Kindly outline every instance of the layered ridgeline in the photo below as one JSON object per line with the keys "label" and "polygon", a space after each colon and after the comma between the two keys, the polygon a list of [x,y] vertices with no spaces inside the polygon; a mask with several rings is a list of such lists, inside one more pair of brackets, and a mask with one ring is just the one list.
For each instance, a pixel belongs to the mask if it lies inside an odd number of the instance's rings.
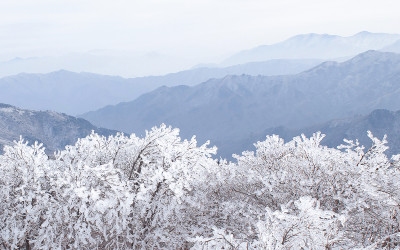
{"label": "layered ridgeline", "polygon": [[43,143],[48,153],[58,149],[62,149],[67,145],[74,144],[77,140],[79,138],[85,137],[90,134],[92,130],[102,135],[108,135],[115,134],[117,131],[100,128],[95,127],[89,122],[81,118],[77,118],[63,114],[49,111],[35,111],[22,109],[6,104],[0,104],[0,153],[2,150],[4,145],[12,145],[14,140],[18,141],[21,136],[30,143],[34,143],[36,141]]}
{"label": "layered ridgeline", "polygon": [[371,33],[364,31],[348,37],[325,34],[303,34],[292,37],[282,42],[270,45],[264,45],[237,53],[224,61],[222,65],[231,65],[249,62],[263,61],[272,59],[281,58],[291,59],[300,58],[312,58],[329,59],[352,56],[370,50],[377,50],[384,49],[389,52],[397,52],[396,47],[391,45],[400,40],[400,34]]}
{"label": "layered ridgeline", "polygon": [[[240,75],[244,74],[253,76],[262,75],[266,76],[296,74],[316,66],[327,58],[339,60],[370,49],[377,49],[398,52],[400,35],[362,32],[350,37],[343,37],[328,35],[309,34],[296,36],[275,45],[261,46],[252,50],[242,52],[216,67],[201,67],[161,76],[153,76],[133,78],[126,78],[86,73],[74,73],[65,70],[53,71],[59,69],[65,69],[74,71],[99,72],[110,74],[114,72],[107,71],[108,67],[99,66],[104,58],[90,55],[90,60],[86,61],[81,57],[70,57],[63,59],[58,59],[54,62],[48,57],[42,59],[52,68],[44,68],[39,70],[42,58],[17,59],[6,62],[0,62],[0,76],[21,72],[26,72],[21,74],[0,78],[0,101],[23,108],[38,110],[51,110],[76,115],[99,109],[107,105],[113,105],[123,102],[130,101],[161,86],[195,85],[213,78],[222,78],[228,75]],[[69,59],[75,62],[59,65],[58,62],[67,62]],[[43,74],[33,74],[28,72],[51,72],[55,72]],[[121,63],[133,71],[126,63]],[[141,64],[152,67],[144,62]],[[91,68],[84,68],[85,64]],[[75,67],[66,67],[71,64]],[[119,74],[116,70],[113,74]]]}
{"label": "layered ridgeline", "polygon": [[[81,116],[96,125],[122,131],[143,134],[145,129],[164,123],[179,127],[183,137],[190,137],[194,134],[202,141],[209,139],[222,149],[235,138],[246,138],[254,134],[258,134],[268,128],[280,126],[285,126],[291,129],[296,129],[310,126],[336,118],[347,117],[359,114],[367,114],[375,109],[382,108],[393,110],[400,110],[400,101],[398,97],[400,90],[400,55],[392,53],[385,53],[374,51],[368,51],[342,63],[326,62],[310,70],[299,74],[286,76],[228,76],[222,79],[214,79],[193,87],[185,86],[169,87],[163,87],[142,96],[133,101],[106,107],[97,111],[87,113]],[[229,156],[232,152],[228,152],[223,156]]]}
{"label": "layered ridgeline", "polygon": [[386,152],[389,156],[400,152],[400,111],[391,111],[384,109],[377,109],[366,115],[359,115],[351,117],[333,120],[319,124],[304,128],[296,129],[292,129],[282,126],[267,129],[259,133],[255,133],[245,138],[233,138],[227,141],[223,148],[218,149],[226,156],[231,152],[239,153],[246,150],[254,150],[254,142],[265,140],[266,135],[278,135],[286,141],[290,141],[294,137],[303,134],[307,136],[312,136],[317,130],[326,135],[320,144],[334,148],[345,143],[342,139],[354,140],[358,140],[360,144],[368,148],[372,143],[366,131],[371,131],[377,138],[382,139],[386,134],[389,148]]}
{"label": "layered ridgeline", "polygon": [[306,59],[299,60],[274,60],[263,62],[251,63],[223,68],[198,68],[162,76],[153,76],[127,79],[121,77],[100,75],[88,73],[75,73],[63,70],[46,74],[22,74],[6,77],[0,79],[0,101],[23,108],[38,110],[50,110],[75,115],[98,109],[108,105],[117,104],[124,101],[129,101],[134,99],[142,94],[153,90],[160,86],[195,85],[205,81],[211,78],[220,78],[230,74],[269,75],[278,75],[298,73],[313,67],[320,63],[320,60]]}
{"label": "layered ridgeline", "polygon": [[[110,75],[117,75],[127,77],[132,77],[154,75],[161,75],[186,69],[200,62],[181,58],[177,58],[153,52],[151,53],[139,54],[128,51],[98,50],[93,50],[88,52],[53,56],[44,56],[24,58],[17,57],[13,59],[0,62],[0,76],[8,76],[24,72],[27,73],[46,73],[63,69],[76,72],[87,72]],[[342,57],[349,57],[371,49],[378,50],[389,46],[400,39],[400,35],[396,34],[372,33],[364,31],[349,37],[343,37],[335,35],[321,34],[308,34],[298,35],[281,42],[270,45],[262,45],[255,48],[237,53],[223,61],[219,66],[228,66],[252,62],[257,62],[275,59],[302,59],[306,58],[331,59]]]}

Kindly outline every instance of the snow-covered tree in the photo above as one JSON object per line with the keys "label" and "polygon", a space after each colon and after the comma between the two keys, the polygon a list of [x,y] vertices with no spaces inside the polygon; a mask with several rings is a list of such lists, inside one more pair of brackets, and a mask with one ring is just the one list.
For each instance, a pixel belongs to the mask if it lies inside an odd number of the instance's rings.
{"label": "snow-covered tree", "polygon": [[280,210],[273,211],[268,208],[265,221],[258,222],[259,234],[259,247],[266,249],[330,249],[333,245],[342,241],[343,235],[341,228],[346,219],[344,215],[340,215],[328,210],[322,210],[317,199],[305,196],[296,201],[283,205]]}
{"label": "snow-covered tree", "polygon": [[208,148],[206,144],[198,147],[195,139],[181,141],[178,135],[179,131],[163,125],[148,132],[144,138],[139,138],[134,135],[127,137],[121,134],[106,138],[93,133],[86,138],[81,139],[73,146],[69,146],[64,150],[57,153],[54,160],[49,160],[40,145],[29,146],[21,141],[16,146],[6,148],[5,153],[1,158],[1,171],[6,177],[2,182],[2,202],[1,213],[3,225],[2,230],[2,244],[7,247],[19,247],[27,245],[39,248],[91,248],[107,249],[146,248],[150,247],[161,248],[173,248],[184,245],[189,234],[193,234],[192,227],[197,222],[186,211],[197,209],[191,199],[195,183],[206,183],[205,178],[210,168],[217,166],[216,161],[211,158],[211,154],[215,153],[215,148]]}
{"label": "snow-covered tree", "polygon": [[6,249],[14,249],[32,244],[40,234],[40,228],[46,219],[45,215],[48,208],[55,202],[52,197],[51,193],[53,188],[50,181],[52,177],[52,172],[50,166],[47,162],[48,158],[44,151],[43,146],[37,143],[29,147],[22,139],[19,142],[15,142],[15,147],[5,146],[4,153],[0,158],[0,247]]}
{"label": "snow-covered tree", "polygon": [[[384,153],[386,149],[386,137],[381,141],[368,132],[373,144],[370,148],[366,150],[356,142],[344,140],[347,144],[337,149],[329,148],[320,144],[324,136],[318,132],[308,139],[304,135],[296,137],[291,141],[286,143],[276,135],[267,137],[265,141],[256,143],[256,152],[245,152],[240,156],[236,156],[238,164],[227,164],[224,177],[220,180],[224,183],[224,190],[219,189],[224,213],[226,217],[224,226],[218,225],[219,230],[234,236],[235,242],[245,241],[251,245],[260,240],[260,234],[265,239],[266,232],[278,232],[269,228],[277,226],[282,232],[295,229],[290,224],[276,219],[278,215],[286,215],[295,221],[305,219],[297,217],[299,209],[292,209],[289,214],[281,209],[297,200],[301,201],[308,197],[314,201],[318,209],[313,212],[322,211],[326,214],[334,214],[336,219],[341,218],[340,230],[335,233],[333,238],[324,238],[322,227],[311,232],[308,227],[301,223],[295,222],[297,233],[311,237],[305,242],[316,242],[309,239],[324,239],[325,246],[366,247],[379,241],[380,246],[395,246],[399,243],[398,239],[398,211],[399,207],[398,198],[399,183],[398,160],[399,156],[393,156],[390,161]],[[259,231],[261,224],[270,229],[263,232]],[[217,239],[221,242],[223,238],[212,236],[204,239]],[[284,246],[275,245],[278,249]],[[273,244],[267,239],[268,244]],[[305,247],[312,249],[316,247]],[[335,225],[339,225],[336,220]]]}
{"label": "snow-covered tree", "polygon": [[380,140],[368,132],[373,144],[367,150],[356,141],[345,140],[345,144],[336,149],[320,145],[325,135],[316,132],[310,139],[302,135],[286,143],[277,135],[267,136],[265,141],[255,143],[255,152],[248,151],[235,156],[236,162],[212,159],[217,149],[208,147],[208,143],[198,146],[194,137],[189,140],[180,140],[179,130],[162,125],[152,129],[142,138],[133,135],[127,136],[123,134],[107,137],[100,136],[94,133],[50,157],[46,155],[43,147],[37,143],[30,146],[22,139],[13,146],[6,146],[0,160],[0,248],[9,249],[23,248],[46,249],[286,249],[396,248],[400,246],[400,154],[389,158],[385,155],[386,137]]}

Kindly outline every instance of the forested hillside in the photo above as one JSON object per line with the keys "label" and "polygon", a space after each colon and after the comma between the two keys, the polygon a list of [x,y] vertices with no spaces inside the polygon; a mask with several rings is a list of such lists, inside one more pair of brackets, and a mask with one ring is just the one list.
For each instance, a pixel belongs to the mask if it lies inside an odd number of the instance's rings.
{"label": "forested hillside", "polygon": [[[368,51],[342,63],[332,62],[326,62],[300,74],[281,76],[228,76],[221,79],[213,79],[195,86],[163,87],[143,95],[134,100],[87,113],[81,116],[98,126],[128,132],[133,132],[140,135],[144,133],[144,129],[164,123],[181,128],[183,138],[190,138],[194,133],[201,142],[210,139],[212,143],[222,148],[233,140],[250,138],[252,134],[260,134],[266,129],[279,126],[285,126],[291,129],[298,129],[326,122],[330,120],[357,115],[365,115],[379,108],[394,110],[400,110],[400,99],[398,98],[400,90],[400,54]],[[228,157],[229,153],[223,156]]]}
{"label": "forested hillside", "polygon": [[14,140],[18,141],[21,136],[32,144],[36,141],[44,144],[47,153],[52,154],[54,151],[62,149],[67,145],[73,144],[80,138],[87,136],[93,131],[102,135],[108,136],[117,133],[117,131],[100,128],[93,125],[89,122],[81,118],[72,117],[65,114],[48,111],[37,111],[22,109],[6,104],[0,103],[0,151],[1,153],[4,145],[12,145]]}
{"label": "forested hillside", "polygon": [[388,143],[389,149],[385,152],[389,155],[400,153],[400,111],[391,111],[384,109],[379,109],[373,111],[367,115],[358,115],[339,119],[335,119],[308,127],[296,129],[292,129],[282,126],[269,128],[259,133],[254,133],[245,138],[232,137],[224,146],[219,148],[219,154],[228,157],[232,152],[239,153],[246,150],[254,150],[254,141],[261,141],[265,139],[265,135],[271,135],[276,134],[286,141],[290,141],[294,137],[303,134],[310,136],[316,131],[320,131],[326,135],[321,144],[335,148],[343,143],[343,139],[359,140],[360,144],[364,145],[367,147],[371,146],[371,141],[365,132],[369,130],[376,136],[381,138],[386,134],[388,137]]}

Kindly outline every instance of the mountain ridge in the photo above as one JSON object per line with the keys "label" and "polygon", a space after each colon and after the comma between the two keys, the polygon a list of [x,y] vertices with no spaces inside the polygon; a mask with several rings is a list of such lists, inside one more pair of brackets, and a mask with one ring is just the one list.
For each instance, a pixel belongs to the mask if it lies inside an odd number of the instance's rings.
{"label": "mountain ridge", "polygon": [[310,126],[332,119],[360,114],[364,115],[378,108],[400,109],[400,102],[397,97],[400,91],[400,55],[375,51],[368,51],[342,63],[323,63],[309,70],[295,75],[281,76],[229,76],[219,79],[213,79],[194,86],[164,87],[143,95],[132,101],[87,113],[81,116],[99,126],[106,127],[128,132],[143,133],[145,129],[164,123],[180,128],[183,137],[190,137],[195,134],[201,142],[210,139],[219,146],[224,146],[224,141],[232,137],[244,137],[252,133],[256,133],[270,127],[287,126],[294,129]]}
{"label": "mountain ridge", "polygon": [[212,78],[222,77],[228,74],[238,74],[247,73],[255,75],[262,74],[272,74],[297,73],[317,65],[321,61],[315,60],[308,59],[304,60],[275,60],[266,62],[245,64],[226,68],[202,68],[174,73],[163,76],[157,76],[137,78],[124,78],[117,76],[100,75],[86,72],[76,73],[65,70],[60,70],[46,74],[38,74],[22,73],[17,75],[0,78],[0,101],[7,103],[23,108],[38,110],[52,110],[69,114],[74,115],[80,114],[101,108],[105,106],[133,100],[142,94],[155,89],[160,86],[173,86],[185,84],[188,85],[194,85]]}
{"label": "mountain ridge", "polygon": [[111,135],[116,133],[118,131],[95,127],[88,121],[81,118],[72,117],[65,114],[51,111],[36,111],[18,108],[12,105],[0,103],[0,151],[2,151],[4,145],[10,145],[21,136],[30,143],[37,141],[43,143],[46,148],[46,152],[49,153],[75,143],[78,138],[84,137],[90,134],[92,130],[101,135]]}
{"label": "mountain ridge", "polygon": [[286,141],[290,140],[295,136],[302,134],[309,136],[318,131],[319,131],[326,135],[321,144],[331,147],[336,147],[344,143],[343,139],[356,140],[367,148],[371,146],[371,141],[367,135],[367,131],[371,131],[375,137],[382,139],[386,133],[389,148],[386,152],[389,156],[400,153],[400,110],[392,111],[385,109],[377,109],[366,115],[359,115],[351,117],[336,119],[319,124],[310,127],[294,130],[283,127],[271,128],[266,130],[257,137],[252,137],[257,140],[263,140],[266,135],[277,134]]}
{"label": "mountain ridge", "polygon": [[222,62],[224,66],[254,61],[261,61],[279,58],[318,58],[326,60],[330,60],[342,57],[354,56],[368,50],[379,50],[391,45],[400,40],[400,34],[373,33],[365,31],[363,31],[348,37],[334,35],[310,33],[297,35],[280,42],[274,44],[257,46],[257,47],[239,52],[233,55]]}

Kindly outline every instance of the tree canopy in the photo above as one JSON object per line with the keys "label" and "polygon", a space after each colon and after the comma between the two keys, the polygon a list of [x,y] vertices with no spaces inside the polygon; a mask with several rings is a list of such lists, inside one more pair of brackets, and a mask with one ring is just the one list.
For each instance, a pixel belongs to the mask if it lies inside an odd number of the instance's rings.
{"label": "tree canopy", "polygon": [[236,156],[234,162],[213,158],[217,148],[197,144],[195,137],[190,140],[180,140],[179,130],[162,125],[153,128],[142,138],[133,135],[100,136],[94,133],[50,157],[46,155],[43,146],[37,143],[30,145],[22,138],[12,146],[6,146],[0,160],[0,248],[67,249],[273,249],[393,248],[400,246],[400,176],[399,167],[400,155],[386,156],[386,137],[381,140],[368,133],[373,145],[366,149],[356,141],[345,140],[343,145],[336,149],[320,145],[325,135],[316,132],[310,139],[302,135],[286,143],[278,135],[269,136],[263,141],[255,143],[255,151],[248,151]]}

